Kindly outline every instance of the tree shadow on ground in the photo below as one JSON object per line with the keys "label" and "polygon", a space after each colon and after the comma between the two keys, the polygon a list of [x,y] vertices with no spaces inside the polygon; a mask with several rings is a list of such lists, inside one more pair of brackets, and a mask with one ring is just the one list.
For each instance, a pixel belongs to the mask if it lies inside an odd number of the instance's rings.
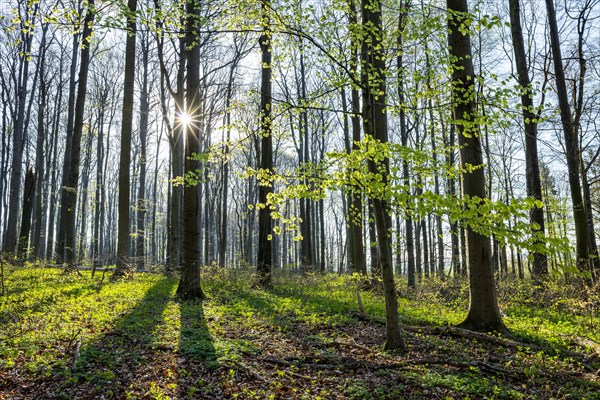
{"label": "tree shadow on ground", "polygon": [[[270,383],[267,387],[264,381],[248,374],[245,381],[237,385],[251,393],[269,394],[279,398],[299,398],[302,393],[305,397],[382,399],[395,398],[430,398],[435,395],[447,398],[462,398],[466,395],[478,397],[492,396],[499,387],[505,397],[510,398],[522,391],[532,398],[546,385],[559,383],[578,395],[598,386],[590,377],[570,375],[573,365],[554,361],[545,367],[530,351],[512,349],[498,349],[496,345],[440,335],[424,335],[405,332],[409,352],[401,354],[387,354],[379,351],[385,337],[384,327],[372,321],[358,321],[351,315],[355,308],[351,300],[331,298],[324,294],[278,287],[271,291],[241,290],[219,301],[227,312],[226,317],[233,322],[220,337],[236,347],[235,338],[241,337],[250,342],[246,347],[255,347],[251,353],[238,348],[243,365],[237,372],[255,371]],[[492,370],[479,369],[470,365],[474,360],[485,365],[489,362]],[[294,388],[298,396],[281,392],[286,388]],[[508,373],[504,373],[504,362],[512,362]],[[539,382],[531,383],[532,377],[540,373]],[[346,314],[347,318],[335,319],[338,313]],[[421,359],[434,359],[430,365]],[[379,365],[396,364],[388,369]],[[379,391],[382,386],[390,390]]]}
{"label": "tree shadow on ground", "polygon": [[[67,387],[52,395],[59,398],[103,398],[108,399],[125,398],[133,394],[147,392],[149,388],[139,387],[138,381],[147,382],[148,378],[141,375],[153,373],[151,366],[155,351],[160,347],[160,339],[156,332],[158,326],[163,323],[163,313],[169,302],[175,282],[171,279],[166,278],[158,281],[146,292],[142,300],[129,310],[121,314],[113,328],[82,348],[73,365],[65,364],[62,372],[66,377]],[[77,343],[74,343],[74,354],[77,354]]]}
{"label": "tree shadow on ground", "polygon": [[202,301],[183,301],[179,303],[181,323],[177,364],[178,374],[178,383],[176,399],[212,399],[223,398],[223,391],[218,379],[218,374],[214,373],[219,367],[213,338],[210,333],[207,324]]}

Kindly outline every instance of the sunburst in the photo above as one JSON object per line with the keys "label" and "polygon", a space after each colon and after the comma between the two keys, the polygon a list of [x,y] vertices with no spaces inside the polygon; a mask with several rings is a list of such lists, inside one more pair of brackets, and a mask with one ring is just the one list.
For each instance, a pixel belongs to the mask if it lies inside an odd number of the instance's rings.
{"label": "sunburst", "polygon": [[191,115],[185,112],[183,112],[179,114],[179,122],[182,126],[187,127],[191,125],[192,123],[192,119]]}

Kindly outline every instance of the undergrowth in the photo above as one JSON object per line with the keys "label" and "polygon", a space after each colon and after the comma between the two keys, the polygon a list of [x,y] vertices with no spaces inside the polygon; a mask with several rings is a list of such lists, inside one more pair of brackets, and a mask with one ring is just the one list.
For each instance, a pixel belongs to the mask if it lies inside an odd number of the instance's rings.
{"label": "undergrowth", "polygon": [[[384,319],[384,303],[378,289],[366,289],[358,276],[308,274],[302,276],[289,273],[276,275],[273,291],[262,291],[253,287],[254,277],[250,270],[209,267],[202,269],[203,290],[209,298],[204,302],[177,302],[174,295],[178,279],[157,274],[137,274],[135,279],[112,282],[84,271],[81,275],[65,275],[57,269],[28,266],[5,270],[5,294],[0,297],[0,399],[45,398],[42,392],[63,399],[122,398],[184,399],[189,398],[375,398],[600,398],[598,379],[583,372],[578,360],[570,359],[574,351],[588,357],[595,350],[580,343],[600,343],[599,288],[584,290],[554,280],[539,285],[515,280],[500,282],[499,300],[504,319],[515,338],[548,349],[542,351],[497,349],[484,343],[441,336],[404,333],[409,348],[406,354],[394,355],[381,352],[384,330],[379,324],[356,320],[358,294],[365,312],[375,321]],[[416,290],[406,290],[406,282],[399,279],[399,309],[403,324],[443,326],[457,324],[464,318],[468,304],[467,282],[427,280]],[[514,375],[486,373],[471,361],[492,362],[499,370],[514,371]],[[414,362],[430,356],[450,360],[454,365]],[[395,368],[370,368],[383,363],[394,363]],[[586,359],[600,369],[592,355]],[[355,360],[366,367],[350,367]]]}

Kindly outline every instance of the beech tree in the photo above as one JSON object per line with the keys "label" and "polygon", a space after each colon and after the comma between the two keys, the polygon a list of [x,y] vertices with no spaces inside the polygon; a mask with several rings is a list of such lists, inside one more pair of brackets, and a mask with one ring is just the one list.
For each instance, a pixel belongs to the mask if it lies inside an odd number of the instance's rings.
{"label": "beech tree", "polygon": [[149,100],[149,37],[146,33],[142,38],[141,43],[141,75],[140,106],[139,133],[140,151],[138,164],[139,166],[139,179],[136,206],[136,262],[137,270],[143,270],[146,264],[146,217],[148,205],[146,182],[146,178],[148,162],[147,141],[149,126],[149,113],[150,109]]}
{"label": "beech tree", "polygon": [[571,110],[564,71],[556,13],[553,0],[546,0],[546,6],[555,77],[555,81],[563,132],[568,172],[568,178],[573,211],[573,218],[575,230],[577,265],[580,271],[589,273],[588,282],[592,283],[589,258],[589,235],[586,211],[581,189],[580,168],[580,152],[578,130],[574,122]]}
{"label": "beech tree", "polygon": [[[89,0],[87,4],[86,15],[83,22],[83,28],[81,36],[81,51],[80,64],[78,76],[77,93],[74,106],[74,117],[72,138],[67,137],[68,142],[65,151],[61,197],[59,236],[59,245],[58,252],[62,252],[63,256],[58,259],[67,263],[69,269],[75,268],[76,256],[75,252],[76,234],[76,206],[79,180],[79,174],[81,154],[81,140],[83,131],[85,106],[91,47],[90,43],[96,10],[94,0]],[[60,242],[61,236],[64,240],[62,247]]]}
{"label": "beech tree", "polygon": [[[348,198],[348,243],[348,250],[351,270],[359,273],[365,275],[367,274],[366,257],[363,240],[362,228],[364,223],[363,215],[363,196],[360,187],[355,187],[350,192]],[[347,140],[352,143],[347,145],[347,152],[358,149],[358,144],[361,139],[361,120],[359,90],[354,84],[351,88],[350,107],[352,113],[351,120],[351,127],[352,135]],[[356,77],[358,77],[360,41],[357,35],[350,35],[350,72]],[[358,21],[356,0],[349,0],[348,20],[350,25],[357,25]]]}
{"label": "beech tree", "polygon": [[131,149],[134,99],[136,44],[136,20],[137,0],[129,0],[128,3],[126,48],[125,53],[125,70],[123,92],[122,122],[121,131],[119,169],[118,228],[117,255],[117,262],[114,277],[125,276],[131,268],[129,259],[130,245],[130,177]]}
{"label": "beech tree", "polygon": [[44,195],[45,175],[49,168],[45,168],[45,159],[51,159],[49,155],[45,154],[45,146],[52,142],[46,138],[47,134],[48,116],[47,106],[48,102],[48,91],[53,78],[48,76],[47,67],[46,67],[49,44],[47,44],[47,35],[50,24],[44,24],[42,28],[42,39],[40,43],[40,52],[38,62],[39,85],[38,106],[36,147],[36,156],[35,161],[36,177],[34,199],[33,232],[30,247],[34,247],[30,257],[31,259],[41,259],[44,247],[43,233],[45,230],[46,225],[44,205]]}
{"label": "beech tree", "polygon": [[[537,122],[540,118],[539,113],[534,110],[533,95],[528,69],[521,22],[521,16],[519,0],[509,0],[511,30],[518,81],[520,86],[523,121],[525,129],[525,146],[526,168],[527,195],[541,202],[542,196],[538,156],[537,135]],[[535,234],[541,236],[534,239],[540,246],[544,246],[545,223],[543,207],[535,206],[530,213],[530,222],[536,225]],[[538,278],[542,275],[548,273],[547,256],[543,251],[533,252],[533,265],[532,272],[534,277]]]}
{"label": "beech tree", "polygon": [[27,134],[25,127],[28,86],[30,79],[30,71],[32,45],[34,37],[34,30],[38,16],[39,3],[32,4],[27,1],[19,1],[17,5],[18,37],[13,39],[17,45],[18,63],[17,69],[11,71],[12,77],[16,82],[12,96],[16,96],[16,103],[14,109],[14,128],[12,144],[12,157],[10,179],[8,214],[4,232],[3,251],[9,253],[15,253],[18,240],[18,230],[19,200],[21,196],[22,184],[23,157]]}
{"label": "beech tree", "polygon": [[[454,120],[457,130],[461,165],[463,169],[462,184],[463,197],[469,202],[481,203],[486,197],[484,172],[482,168],[483,160],[481,137],[477,120],[477,109],[474,96],[475,82],[469,31],[469,12],[466,0],[447,0],[448,24],[448,39],[449,53],[452,59],[452,97],[454,112]],[[499,311],[491,255],[491,245],[490,238],[474,231],[472,227],[467,226],[466,232],[467,259],[469,275],[470,298],[468,316],[459,326],[474,330],[499,331],[506,331]]]}
{"label": "beech tree", "polygon": [[[383,46],[383,27],[381,5],[379,0],[363,0],[361,4],[361,12],[362,16],[361,27],[365,30],[362,48],[362,68],[363,102],[362,113],[365,135],[370,135],[376,140],[384,144],[388,143],[388,125],[386,109],[386,79],[385,50]],[[404,343],[400,332],[397,296],[393,273],[390,232],[392,225],[387,202],[381,198],[374,198],[373,203],[373,211],[377,233],[377,243],[380,267],[383,280],[383,287],[386,306],[386,341],[383,347],[388,350],[403,349]],[[383,184],[387,184],[389,177],[389,159],[385,157],[379,162],[369,160],[369,171],[373,174],[381,174]]]}
{"label": "beech tree", "polygon": [[260,155],[259,160],[260,172],[266,176],[266,182],[260,182],[258,200],[261,205],[259,209],[258,244],[257,266],[258,284],[266,289],[272,285],[272,227],[271,212],[268,199],[269,194],[274,190],[269,178],[273,171],[273,154],[272,121],[271,117],[272,111],[272,52],[271,9],[271,0],[261,0],[261,34],[259,38],[259,43],[261,55],[261,80],[260,103]]}
{"label": "beech tree", "polygon": [[[202,8],[199,0],[188,0],[186,6],[186,48],[184,53],[187,61],[186,94],[186,114],[189,120],[185,125],[186,140],[185,145],[183,218],[184,222],[183,231],[183,250],[181,264],[181,276],[177,290],[177,294],[182,300],[203,299],[204,295],[201,288],[200,277],[200,228],[198,215],[201,202],[197,186],[200,176],[200,137],[202,133],[202,102],[200,90],[200,42],[202,23]],[[181,114],[179,123],[185,123],[185,117]]]}
{"label": "beech tree", "polygon": [[[184,174],[184,125],[181,120],[181,116],[185,114],[185,87],[184,77],[186,65],[186,57],[184,53],[186,44],[186,37],[182,28],[178,30],[178,38],[174,42],[176,57],[176,71],[175,84],[171,83],[165,59],[165,37],[164,30],[166,29],[162,20],[158,15],[162,14],[160,1],[155,0],[154,5],[156,16],[156,33],[157,52],[160,68],[160,100],[163,123],[166,127],[170,150],[170,178],[175,180]],[[172,274],[179,269],[182,251],[183,227],[182,211],[183,203],[183,185],[169,185],[169,200],[168,237],[166,269]],[[171,96],[175,104],[173,124],[169,118],[169,111],[167,101],[167,93]]]}
{"label": "beech tree", "polygon": [[[404,35],[408,12],[410,5],[409,0],[402,4],[403,8],[400,13],[398,21],[398,39],[397,37],[398,54],[396,59],[397,67],[397,83],[398,99],[400,106],[399,114],[400,136],[402,146],[408,147],[409,130],[407,124],[406,107],[404,106],[405,100],[405,69],[403,52],[404,46]],[[408,286],[412,288],[416,288],[416,278],[414,238],[413,229],[413,220],[410,212],[404,217],[405,223],[407,270]],[[403,183],[406,187],[406,190],[410,192],[410,178],[409,165],[407,160],[402,160]]]}

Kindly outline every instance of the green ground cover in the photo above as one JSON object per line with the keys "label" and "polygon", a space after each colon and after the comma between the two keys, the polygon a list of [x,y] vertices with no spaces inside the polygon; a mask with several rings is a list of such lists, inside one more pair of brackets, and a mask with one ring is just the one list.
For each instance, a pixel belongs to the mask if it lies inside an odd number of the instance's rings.
{"label": "green ground cover", "polygon": [[[0,298],[0,399],[230,399],[486,399],[600,399],[600,344],[600,304],[597,291],[567,290],[558,282],[549,283],[541,290],[524,283],[502,281],[500,291],[501,308],[513,337],[506,345],[491,338],[461,336],[443,327],[461,322],[467,307],[467,291],[463,284],[428,282],[417,292],[400,290],[401,323],[411,326],[429,326],[429,330],[405,329],[406,353],[382,353],[384,304],[381,296],[374,290],[359,291],[365,314],[357,313],[356,279],[343,276],[278,276],[274,290],[267,292],[251,288],[252,276],[248,271],[206,269],[203,273],[203,287],[208,299],[203,302],[181,303],[173,299],[178,279],[157,274],[137,274],[135,279],[111,283],[97,274],[65,275],[57,269],[35,267],[9,268],[5,272],[5,293]],[[511,345],[516,341],[527,345]]]}

